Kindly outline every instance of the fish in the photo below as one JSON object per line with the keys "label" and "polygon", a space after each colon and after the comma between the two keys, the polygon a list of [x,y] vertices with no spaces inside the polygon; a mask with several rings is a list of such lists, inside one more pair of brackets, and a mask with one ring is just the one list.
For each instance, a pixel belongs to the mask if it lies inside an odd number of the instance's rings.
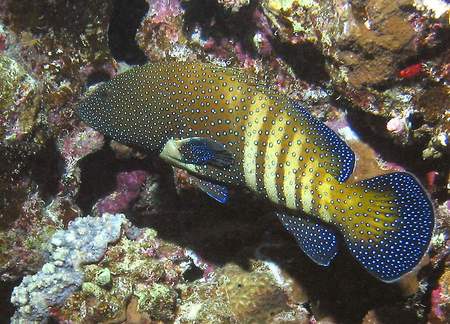
{"label": "fish", "polygon": [[276,215],[304,252],[319,265],[328,266],[336,255],[342,242],[361,265],[372,275],[384,282],[394,282],[414,269],[428,249],[434,227],[434,210],[429,196],[415,176],[406,172],[396,172],[356,182],[347,181],[355,168],[355,153],[337,134],[309,113],[300,103],[278,92],[263,82],[239,69],[220,67],[209,63],[165,61],[135,67],[100,85],[77,105],[76,112],[85,123],[116,141],[152,152],[171,165],[186,170],[195,180],[198,187],[220,203],[227,203],[230,187],[245,187],[272,203]]}

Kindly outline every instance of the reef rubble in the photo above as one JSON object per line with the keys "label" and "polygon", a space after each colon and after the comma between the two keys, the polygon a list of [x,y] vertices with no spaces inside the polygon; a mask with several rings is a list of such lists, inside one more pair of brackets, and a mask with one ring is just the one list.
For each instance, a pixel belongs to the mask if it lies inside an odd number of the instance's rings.
{"label": "reef rubble", "polygon": [[[281,0],[248,1],[244,0],[131,0],[125,5],[119,1],[0,0],[0,247],[0,307],[13,323],[48,321],[98,323],[215,323],[339,323],[444,322],[450,317],[449,276],[450,182],[449,172],[450,96],[449,3],[443,0],[369,0],[365,1]],[[352,181],[398,170],[412,171],[430,192],[436,212],[436,226],[429,252],[415,271],[394,285],[381,284],[364,271],[343,251],[328,269],[317,266],[306,257],[273,216],[268,205],[244,191],[231,190],[230,205],[220,206],[197,190],[186,172],[169,168],[139,150],[115,142],[83,124],[74,114],[75,104],[92,89],[134,64],[173,59],[185,61],[198,60],[247,70],[264,84],[297,100],[346,140],[357,154],[357,164]]]}

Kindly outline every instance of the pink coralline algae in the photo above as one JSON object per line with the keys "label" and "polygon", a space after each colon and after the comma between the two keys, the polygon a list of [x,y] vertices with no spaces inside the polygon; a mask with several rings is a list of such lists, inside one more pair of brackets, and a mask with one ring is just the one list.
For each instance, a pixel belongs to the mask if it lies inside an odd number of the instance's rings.
{"label": "pink coralline algae", "polygon": [[140,194],[142,185],[144,184],[147,179],[148,175],[147,171],[137,170],[136,171],[126,172],[122,172],[118,174],[116,179],[117,187],[115,191],[111,194],[98,202],[95,207],[96,211],[100,214],[107,213],[115,213],[127,210],[131,202],[133,202]]}
{"label": "pink coralline algae", "polygon": [[402,133],[405,129],[406,125],[404,118],[398,117],[394,117],[387,122],[386,128],[388,131],[393,133],[396,134]]}
{"label": "pink coralline algae", "polygon": [[181,27],[182,25],[182,15],[183,11],[179,0],[157,0],[155,1],[148,1],[149,5],[149,9],[141,24],[141,29],[136,36],[138,43],[144,51],[149,57],[156,57],[161,58],[167,55],[166,51],[170,49],[175,43],[182,43],[183,35]]}
{"label": "pink coralline algae", "polygon": [[433,323],[445,323],[449,319],[450,313],[450,272],[447,270],[442,276],[439,281],[438,286],[432,291],[431,296],[431,312],[429,320]]}
{"label": "pink coralline algae", "polygon": [[167,24],[172,18],[177,16],[181,14],[182,12],[179,0],[156,0],[154,1],[148,1],[149,5],[149,12],[148,16],[154,24]]}
{"label": "pink coralline algae", "polygon": [[103,146],[104,142],[104,136],[100,133],[88,127],[88,128],[73,131],[67,135],[62,137],[60,141],[59,148],[62,155],[68,166],[69,166],[75,163],[85,156],[98,150]]}
{"label": "pink coralline algae", "polygon": [[58,223],[58,219],[65,223],[80,215],[79,207],[74,204],[74,199],[79,189],[81,175],[81,171],[79,165],[79,161],[87,155],[95,152],[102,148],[104,144],[104,136],[91,128],[77,127],[66,134],[62,134],[57,144],[58,150],[64,161],[64,171],[58,185],[58,193],[51,203],[47,208],[47,213],[54,221]]}

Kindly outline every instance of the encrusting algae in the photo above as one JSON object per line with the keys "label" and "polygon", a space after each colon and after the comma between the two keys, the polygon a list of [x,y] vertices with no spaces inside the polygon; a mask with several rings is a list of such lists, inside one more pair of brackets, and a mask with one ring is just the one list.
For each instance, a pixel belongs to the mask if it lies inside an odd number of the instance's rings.
{"label": "encrusting algae", "polygon": [[294,235],[302,249],[318,264],[328,265],[337,253],[339,237],[338,228],[352,254],[372,275],[386,282],[395,281],[416,266],[428,248],[434,225],[434,215],[431,203],[424,189],[412,175],[403,172],[393,173],[353,183],[347,181],[353,170],[355,162],[354,153],[333,131],[310,115],[300,104],[259,84],[257,80],[235,69],[220,68],[210,64],[165,62],[150,64],[131,69],[99,87],[77,106],[78,116],[88,124],[116,140],[127,145],[135,145],[156,153],[169,164],[184,169],[197,178],[195,183],[210,196],[223,204],[228,200],[228,186],[247,187],[272,202],[279,218],[287,230]]}

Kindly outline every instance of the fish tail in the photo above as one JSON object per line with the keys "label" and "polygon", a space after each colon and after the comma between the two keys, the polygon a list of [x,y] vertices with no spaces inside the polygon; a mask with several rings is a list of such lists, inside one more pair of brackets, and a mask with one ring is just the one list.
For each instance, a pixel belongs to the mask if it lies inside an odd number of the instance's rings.
{"label": "fish tail", "polygon": [[361,181],[353,185],[346,185],[345,195],[341,196],[339,207],[333,212],[334,222],[340,228],[351,254],[372,274],[383,281],[390,282],[397,280],[404,274],[412,270],[418,264],[428,248],[434,227],[434,213],[432,204],[427,194],[416,178],[411,173],[399,172],[380,176]]}

